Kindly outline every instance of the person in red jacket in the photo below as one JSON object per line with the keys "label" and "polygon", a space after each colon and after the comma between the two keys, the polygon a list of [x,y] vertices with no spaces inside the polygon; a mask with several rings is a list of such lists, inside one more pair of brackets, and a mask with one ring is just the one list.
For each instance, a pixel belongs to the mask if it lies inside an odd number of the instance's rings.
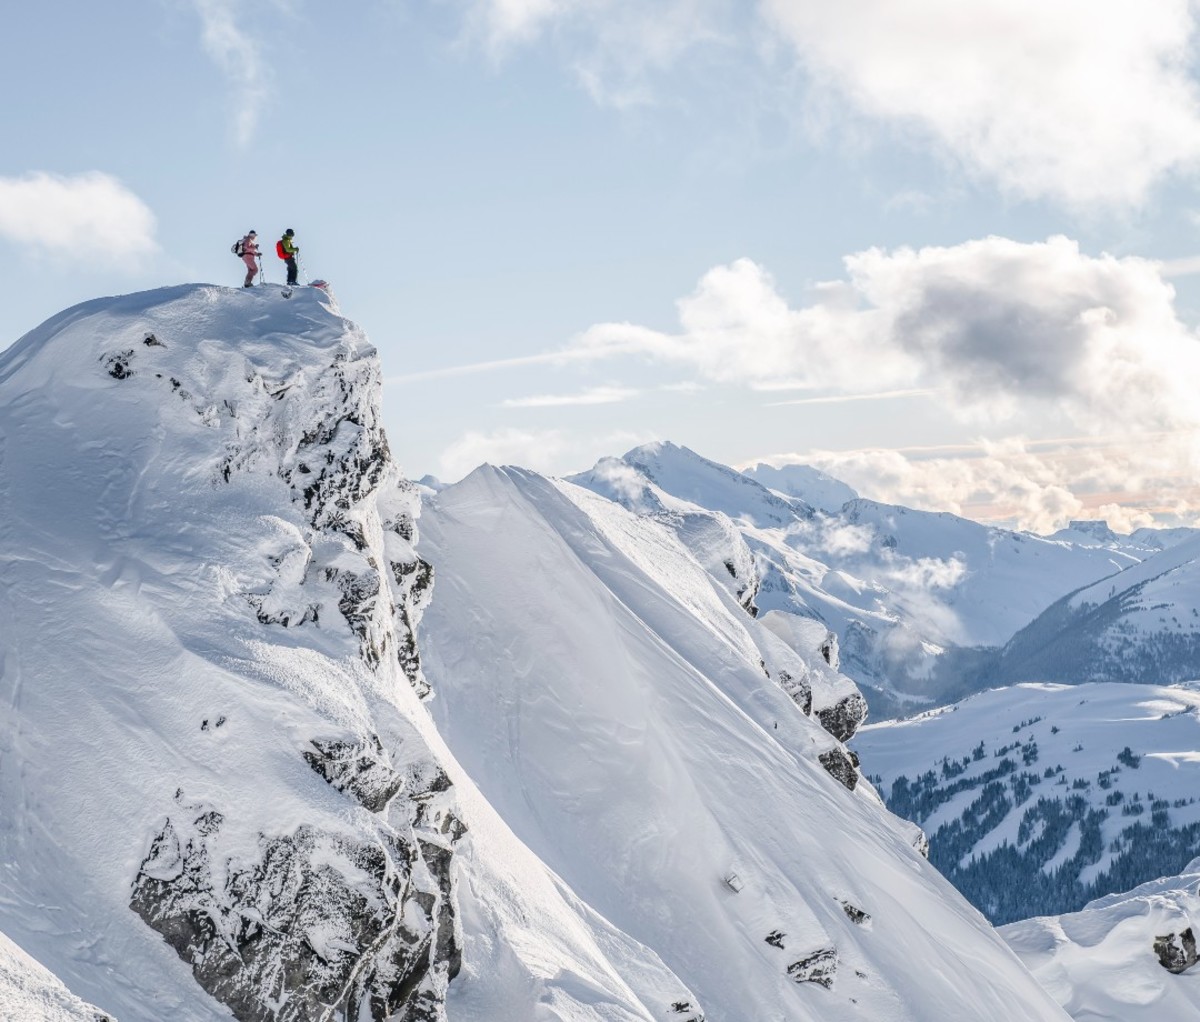
{"label": "person in red jacket", "polygon": [[257,261],[260,252],[256,238],[256,231],[252,230],[242,239],[242,257],[247,267],[247,271],[243,287],[252,287],[255,275],[260,271]]}
{"label": "person in red jacket", "polygon": [[300,248],[294,244],[294,229],[288,228],[277,244],[277,253],[281,259],[285,260],[287,267],[287,285],[296,285],[298,272],[297,263],[297,256]]}

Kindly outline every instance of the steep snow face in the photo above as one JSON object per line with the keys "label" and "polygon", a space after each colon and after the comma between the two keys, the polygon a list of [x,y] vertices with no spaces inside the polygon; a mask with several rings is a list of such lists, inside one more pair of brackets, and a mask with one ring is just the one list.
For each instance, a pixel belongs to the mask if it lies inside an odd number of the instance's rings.
{"label": "steep snow face", "polygon": [[1060,600],[1012,638],[991,676],[997,682],[1048,678],[1073,682],[1113,680],[1117,681],[1163,683],[1192,680],[1200,674],[1200,536],[1191,536],[1096,584],[1081,589]]}
{"label": "steep snow face", "polygon": [[1191,970],[1196,960],[1196,935],[1200,922],[1200,858],[1188,864],[1182,874],[1153,880],[1131,891],[1102,898],[1073,913],[1027,920],[1006,926],[1000,931],[1013,949],[1072,1017],[1083,1022],[1190,1022],[1200,1016],[1200,971]]}
{"label": "steep snow face", "polygon": [[839,743],[809,713],[785,674],[816,689],[837,680],[835,647],[819,651],[829,632],[772,627],[748,614],[733,591],[716,581],[667,523],[631,512],[590,490],[523,471],[485,467],[431,498],[422,519],[422,551],[438,568],[438,594],[420,626],[425,668],[438,696],[429,707],[455,756],[517,835],[596,913],[659,957],[694,994],[678,1006],[659,1004],[654,1019],[850,1020],[1063,1019],[1063,1015],[986,925],[912,847],[920,834],[885,811]]}
{"label": "steep snow face", "polygon": [[190,286],[86,303],[53,319],[0,356],[0,671],[0,861],[6,863],[0,927],[81,995],[123,1020],[237,1018],[276,1022],[322,1017],[437,1019],[460,952],[450,862],[462,829],[446,774],[422,734],[417,693],[425,689],[412,635],[429,586],[429,569],[414,553],[416,495],[392,464],[378,418],[379,362],[363,335],[309,288],[285,303],[277,292]]}
{"label": "steep snow face", "polygon": [[998,922],[1075,910],[1093,897],[1177,872],[1191,859],[1200,840],[1200,693],[1195,688],[1113,684],[1063,685],[1031,684],[987,692],[909,720],[866,726],[853,741],[864,766],[894,811],[925,828],[930,837],[931,859],[986,915]]}
{"label": "steep snow face", "polygon": [[[208,1022],[233,1016],[246,1022],[527,1022],[534,1018],[615,1022],[700,1022],[697,998],[650,949],[613,926],[575,895],[519,842],[448,753],[420,700],[428,691],[413,633],[432,588],[432,567],[415,554],[417,496],[392,463],[379,422],[379,363],[366,338],[317,291],[241,290],[193,286],[89,303],[55,318],[0,357],[0,723],[0,928],[82,996],[122,1022]],[[0,986],[0,1017],[29,1019],[11,982]]]}
{"label": "steep snow face", "polygon": [[112,1022],[109,1016],[75,996],[53,975],[0,933],[0,1017],[18,1022]]}
{"label": "steep snow face", "polygon": [[[927,700],[955,687],[984,660],[975,647],[998,647],[1064,593],[1116,572],[1152,552],[1143,542],[1103,546],[1091,535],[1077,544],[985,527],[953,515],[922,512],[857,498],[852,492],[815,494],[812,505],[805,498],[805,474],[796,468],[741,474],[672,444],[660,443],[634,449],[620,459],[607,459],[571,480],[622,504],[633,512],[668,523],[723,585],[733,585],[741,603],[753,613],[777,610],[817,618],[840,636],[844,672],[863,684],[905,698]],[[771,480],[800,491],[800,497],[766,488],[757,479]]]}

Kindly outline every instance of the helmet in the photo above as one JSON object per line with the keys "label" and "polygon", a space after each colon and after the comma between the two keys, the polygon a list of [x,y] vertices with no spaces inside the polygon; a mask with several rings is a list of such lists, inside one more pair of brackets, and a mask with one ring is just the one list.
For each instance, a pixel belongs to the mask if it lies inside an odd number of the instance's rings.
{"label": "helmet", "polygon": [[248,232],[248,236],[256,236],[257,231],[251,230]]}
{"label": "helmet", "polygon": [[295,232],[292,228],[287,228],[284,233],[285,236],[293,236]]}

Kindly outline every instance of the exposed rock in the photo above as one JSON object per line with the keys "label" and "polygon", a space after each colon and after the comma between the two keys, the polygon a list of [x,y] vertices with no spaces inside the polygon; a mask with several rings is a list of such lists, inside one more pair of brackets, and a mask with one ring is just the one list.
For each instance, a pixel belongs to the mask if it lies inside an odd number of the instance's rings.
{"label": "exposed rock", "polygon": [[105,368],[109,375],[115,379],[124,380],[135,374],[131,366],[134,354],[132,348],[122,351],[109,353],[105,358]]}
{"label": "exposed rock", "polygon": [[868,926],[871,921],[871,916],[848,901],[842,900],[838,903],[840,903],[845,913],[850,920],[861,926]]}
{"label": "exposed rock", "polygon": [[304,756],[310,765],[335,788],[352,796],[371,812],[383,812],[389,801],[404,787],[404,778],[385,762],[386,756],[377,736],[372,736],[371,742],[364,740],[353,742],[346,740],[312,740],[311,744],[316,751],[304,751]]}
{"label": "exposed rock", "polygon": [[816,714],[823,727],[827,731],[841,742],[848,741],[856,732],[867,716],[868,708],[866,700],[859,692],[855,691],[837,702],[832,706],[819,709]]}
{"label": "exposed rock", "polygon": [[840,669],[840,653],[837,636],[834,632],[830,631],[819,647],[819,652],[830,667],[836,671]]}
{"label": "exposed rock", "polygon": [[780,949],[784,948],[783,940],[786,935],[783,931],[776,929],[768,934],[765,938],[766,943]]}
{"label": "exposed rock", "polygon": [[337,1017],[363,1022],[443,1022],[444,989],[459,967],[461,957],[449,888],[449,849],[423,839],[404,840],[381,828],[372,842],[302,826],[286,836],[259,835],[259,855],[253,862],[220,852],[221,813],[196,807],[167,822],[154,840],[133,885],[131,907],[188,962],[199,985],[230,1008],[239,1022],[298,1022]]}
{"label": "exposed rock", "polygon": [[1197,962],[1197,951],[1196,942],[1191,926],[1178,933],[1172,933],[1154,938],[1153,948],[1162,967],[1175,974],[1184,972]]}
{"label": "exposed rock", "polygon": [[828,773],[852,791],[856,788],[859,777],[858,772],[845,749],[840,746],[836,746],[818,755],[819,761]]}
{"label": "exposed rock", "polygon": [[779,671],[778,684],[801,709],[806,716],[812,716],[813,695],[811,683],[806,679],[799,679],[795,677],[788,671]]}
{"label": "exposed rock", "polygon": [[813,982],[827,989],[832,987],[838,965],[838,957],[836,949],[831,947],[821,949],[789,966],[786,972],[795,983]]}

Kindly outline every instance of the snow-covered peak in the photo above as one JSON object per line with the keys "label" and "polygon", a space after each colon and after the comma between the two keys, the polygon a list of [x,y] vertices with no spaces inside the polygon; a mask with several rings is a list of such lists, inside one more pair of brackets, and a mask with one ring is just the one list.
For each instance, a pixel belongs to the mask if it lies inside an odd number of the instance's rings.
{"label": "snow-covered peak", "polygon": [[767,527],[786,526],[810,514],[811,510],[802,501],[785,498],[736,470],[705,458],[687,448],[667,442],[657,442],[636,448],[626,453],[621,460],[640,473],[663,492],[707,510],[722,513],[736,520],[744,519],[756,526]]}
{"label": "snow-covered peak", "polygon": [[848,502],[858,498],[859,494],[848,485],[820,470],[808,465],[792,464],[777,467],[762,462],[744,470],[744,474],[770,489],[791,497],[798,498],[811,506],[827,512],[837,512]]}
{"label": "snow-covered peak", "polygon": [[809,621],[790,628],[781,613],[754,618],[694,554],[671,516],[638,515],[592,490],[516,468],[483,468],[437,494],[422,516],[423,551],[438,567],[438,594],[421,626],[427,670],[439,697],[429,706],[452,750],[518,835],[581,897],[622,931],[654,950],[696,996],[708,1019],[918,1020],[1063,1017],[996,946],[990,933],[913,850],[919,834],[886,814],[835,737],[837,716],[821,717],[818,700],[854,687],[838,673],[828,630]]}

